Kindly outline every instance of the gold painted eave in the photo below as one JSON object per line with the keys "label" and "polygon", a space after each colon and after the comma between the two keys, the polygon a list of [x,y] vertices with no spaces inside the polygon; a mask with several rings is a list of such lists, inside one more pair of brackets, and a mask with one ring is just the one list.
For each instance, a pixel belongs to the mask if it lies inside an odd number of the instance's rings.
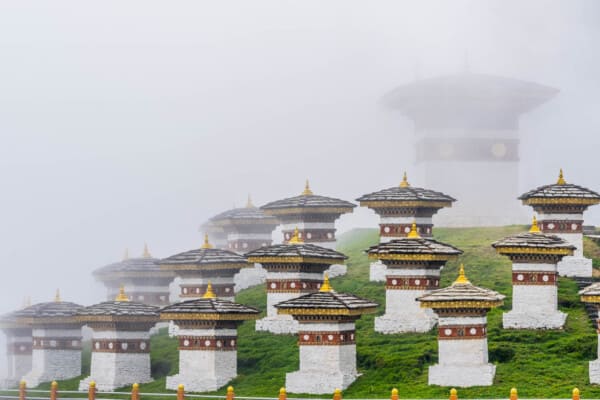
{"label": "gold painted eave", "polygon": [[585,303],[600,303],[600,295],[581,295],[581,301]]}
{"label": "gold painted eave", "polygon": [[360,206],[365,207],[376,209],[381,208],[443,208],[452,207],[452,202],[448,201],[418,201],[420,200],[412,201],[359,201]]}
{"label": "gold painted eave", "polygon": [[421,308],[444,309],[485,309],[494,308],[500,306],[504,304],[503,299],[498,301],[421,301],[420,303]]}
{"label": "gold painted eave", "polygon": [[195,320],[210,321],[234,321],[255,320],[259,318],[259,314],[249,313],[222,314],[218,313],[160,313],[160,320],[172,320],[191,321]]}
{"label": "gold painted eave", "polygon": [[313,257],[271,257],[260,257],[248,257],[248,261],[251,263],[278,264],[324,264],[328,265],[339,264],[344,264],[346,260],[340,259],[323,258]]}
{"label": "gold painted eave", "polygon": [[364,308],[352,310],[346,309],[330,309],[322,308],[324,309],[314,308],[278,308],[278,314],[288,315],[317,316],[354,316],[371,313],[375,313],[378,309],[375,307],[368,308]]}
{"label": "gold painted eave", "polygon": [[279,216],[286,215],[309,214],[338,214],[353,213],[353,207],[291,207],[289,208],[263,209],[264,213],[268,215]]}
{"label": "gold painted eave", "polygon": [[552,249],[544,248],[518,247],[506,247],[498,246],[494,249],[500,254],[508,255],[513,254],[528,254],[537,255],[535,254],[544,255],[560,255],[564,256],[573,255],[573,249],[561,248]]}
{"label": "gold painted eave", "polygon": [[412,261],[446,261],[456,259],[459,255],[447,255],[425,254],[368,254],[369,259],[389,260]]}
{"label": "gold painted eave", "polygon": [[594,205],[600,203],[600,199],[580,198],[567,198],[563,197],[551,198],[534,198],[524,199],[523,198],[522,203],[526,205],[564,205],[562,204],[571,205]]}
{"label": "gold painted eave", "polygon": [[217,263],[213,264],[160,264],[161,269],[165,270],[174,271],[195,271],[218,270],[225,270],[238,269],[252,267],[254,266],[249,263],[226,263],[220,264]]}

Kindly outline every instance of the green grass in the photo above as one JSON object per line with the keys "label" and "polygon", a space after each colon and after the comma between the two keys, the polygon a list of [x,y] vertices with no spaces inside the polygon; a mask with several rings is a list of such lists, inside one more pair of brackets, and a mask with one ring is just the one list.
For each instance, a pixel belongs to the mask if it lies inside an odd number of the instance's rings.
{"label": "green grass", "polygon": [[[442,285],[446,286],[456,278],[459,262],[465,263],[467,277],[475,284],[494,289],[506,295],[505,305],[489,313],[488,339],[490,359],[497,365],[495,384],[490,387],[477,387],[459,390],[459,398],[507,398],[511,387],[518,387],[520,397],[557,398],[569,398],[572,388],[579,387],[584,398],[600,398],[600,387],[588,384],[588,361],[597,359],[597,335],[577,295],[577,286],[569,279],[559,279],[559,308],[569,314],[565,329],[561,331],[513,331],[501,329],[502,313],[510,309],[511,283],[510,261],[505,257],[496,255],[490,243],[505,236],[526,230],[523,225],[495,228],[436,228],[435,235],[438,240],[455,245],[466,253],[456,261],[451,262],[442,270]],[[437,361],[437,343],[435,329],[428,333],[385,335],[373,332],[374,315],[368,315],[357,321],[357,348],[358,368],[362,375],[344,393],[345,398],[387,398],[392,387],[398,387],[401,398],[447,398],[449,387],[427,386],[427,367]],[[298,369],[298,350],[295,337],[254,331],[254,322],[246,322],[239,328],[238,377],[231,383],[239,396],[263,396],[276,397],[280,387],[285,385],[285,374]],[[332,279],[332,284],[338,292],[348,292],[377,301],[381,305],[377,316],[384,311],[385,292],[383,283],[369,282],[369,262],[363,250],[378,241],[377,230],[363,229],[353,231],[340,237],[338,249],[349,256],[347,276]],[[178,359],[176,340],[168,338],[164,332],[152,338],[152,368],[155,381],[141,386],[142,392],[165,392],[165,376],[177,373]],[[241,291],[237,297],[238,302],[257,307],[264,311],[266,302],[264,286]],[[587,256],[600,257],[600,250],[596,244],[586,240],[585,249]],[[78,379],[60,382],[60,389],[76,389]],[[89,361],[89,351],[83,357]],[[225,388],[215,393],[225,394]]]}

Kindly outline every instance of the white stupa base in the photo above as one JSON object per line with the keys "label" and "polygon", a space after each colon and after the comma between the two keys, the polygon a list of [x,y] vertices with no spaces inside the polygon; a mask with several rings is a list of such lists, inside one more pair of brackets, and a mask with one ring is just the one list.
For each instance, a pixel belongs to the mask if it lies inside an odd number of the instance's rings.
{"label": "white stupa base", "polygon": [[120,388],[130,386],[134,383],[142,384],[145,383],[152,382],[153,380],[150,376],[145,379],[135,379],[135,382],[118,382],[119,377],[115,376],[115,379],[111,382],[100,380],[95,379],[91,376],[89,376],[84,379],[80,381],[78,389],[80,391],[88,391],[90,382],[95,381],[97,391],[102,392],[110,392]]}
{"label": "white stupa base", "polygon": [[600,359],[592,361],[589,362],[589,375],[590,383],[593,384],[600,384]]}
{"label": "white stupa base", "polygon": [[167,376],[166,381],[166,389],[177,390],[179,385],[183,384],[186,392],[205,392],[214,391],[224,386],[235,377],[211,377],[198,375],[194,375],[176,374],[178,375]]}
{"label": "white stupa base", "polygon": [[557,265],[557,270],[560,276],[571,277],[592,277],[592,260],[582,257],[567,256],[562,259]]}
{"label": "white stupa base", "polygon": [[270,332],[276,334],[294,334],[298,333],[299,327],[299,323],[288,315],[266,317],[256,321],[255,326],[255,331],[265,331]]}
{"label": "white stupa base", "polygon": [[385,334],[410,333],[422,333],[430,331],[437,323],[437,319],[434,317],[421,316],[421,318],[407,318],[407,316],[401,316],[390,314],[385,314],[382,316],[375,318],[374,329],[377,332]]}
{"label": "white stupa base", "polygon": [[429,367],[428,385],[451,386],[460,387],[483,386],[492,386],[495,374],[496,366],[492,364],[473,365],[457,364],[437,364]]}
{"label": "white stupa base", "polygon": [[267,281],[266,280],[267,272],[259,264],[255,264],[254,268],[244,268],[239,271],[234,277],[234,284],[235,282],[234,292],[237,293],[242,290],[251,287],[263,284]]}
{"label": "white stupa base", "polygon": [[370,281],[379,282],[386,282],[387,266],[380,261],[378,261],[370,264],[370,273],[369,277]]}
{"label": "white stupa base", "polygon": [[10,389],[18,387],[20,379],[7,378],[3,378],[5,379],[0,379],[0,388],[5,389]]}
{"label": "white stupa base", "polygon": [[293,393],[318,394],[330,394],[337,389],[343,390],[350,386],[356,379],[360,375],[356,374],[344,374],[340,372],[325,373],[321,371],[308,372],[300,371],[287,373],[285,385],[287,391]]}
{"label": "white stupa base", "polygon": [[503,314],[503,329],[563,329],[568,314],[558,311],[552,312],[528,313],[511,311]]}
{"label": "white stupa base", "polygon": [[336,265],[332,265],[328,268],[327,272],[330,278],[346,275],[347,271],[347,265],[337,264]]}

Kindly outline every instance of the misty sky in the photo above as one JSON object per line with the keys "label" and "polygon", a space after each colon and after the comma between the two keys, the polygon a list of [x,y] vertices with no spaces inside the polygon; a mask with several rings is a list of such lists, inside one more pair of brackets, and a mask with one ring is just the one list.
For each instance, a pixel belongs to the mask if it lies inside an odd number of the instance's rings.
{"label": "misty sky", "polygon": [[[310,178],[314,192],[352,200],[364,193],[399,184],[403,170],[414,171],[411,123],[380,104],[381,95],[403,83],[465,70],[467,58],[469,70],[533,81],[561,89],[559,96],[521,119],[522,190],[554,181],[559,167],[564,167],[567,180],[600,190],[597,177],[600,125],[600,3],[593,1],[256,1],[72,1],[30,2],[0,0],[0,199],[1,313],[19,307],[27,295],[35,302],[50,300],[59,286],[65,299],[88,304],[101,300],[104,292],[91,278],[91,270],[120,259],[126,246],[132,255],[141,254],[144,241],[155,256],[163,257],[201,245],[198,224],[224,209],[245,204],[249,192],[257,205],[301,193],[305,178]],[[340,220],[341,231],[356,226],[375,226],[376,220],[368,209]],[[589,211],[587,222],[600,224],[600,209]]]}

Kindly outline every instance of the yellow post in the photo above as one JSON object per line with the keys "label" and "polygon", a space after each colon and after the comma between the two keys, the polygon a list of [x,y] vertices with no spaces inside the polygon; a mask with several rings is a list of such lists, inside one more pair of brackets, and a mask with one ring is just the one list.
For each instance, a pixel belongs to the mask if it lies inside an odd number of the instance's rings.
{"label": "yellow post", "polygon": [[58,388],[58,383],[55,381],[54,380],[51,384],[50,395],[50,400],[57,400]]}
{"label": "yellow post", "polygon": [[398,390],[397,388],[393,388],[391,392],[391,395],[390,400],[398,400],[399,398],[398,394]]}
{"label": "yellow post", "polygon": [[572,400],[580,400],[580,392],[578,388],[574,388],[572,392]]}
{"label": "yellow post", "polygon": [[89,384],[88,393],[88,400],[95,400],[96,394],[96,385],[95,381],[91,381]]}
{"label": "yellow post", "polygon": [[285,387],[281,387],[279,391],[279,395],[278,400],[285,400],[287,399],[287,395]]}
{"label": "yellow post", "polygon": [[132,385],[131,400],[139,400],[139,384],[135,383]]}
{"label": "yellow post", "polygon": [[510,400],[518,400],[518,395],[517,390],[516,388],[512,388],[510,391]]}
{"label": "yellow post", "polygon": [[185,400],[185,397],[184,386],[185,385],[182,384],[178,385],[177,394],[177,400]]}
{"label": "yellow post", "polygon": [[234,392],[234,388],[231,386],[230,385],[227,389],[226,398],[226,400],[234,400],[235,396]]}
{"label": "yellow post", "polygon": [[449,400],[458,400],[457,391],[455,388],[452,388],[450,391],[450,395]]}
{"label": "yellow post", "polygon": [[339,389],[335,389],[333,396],[333,400],[342,400],[342,391],[338,388]]}
{"label": "yellow post", "polygon": [[19,384],[19,400],[26,400],[26,383],[23,379]]}

